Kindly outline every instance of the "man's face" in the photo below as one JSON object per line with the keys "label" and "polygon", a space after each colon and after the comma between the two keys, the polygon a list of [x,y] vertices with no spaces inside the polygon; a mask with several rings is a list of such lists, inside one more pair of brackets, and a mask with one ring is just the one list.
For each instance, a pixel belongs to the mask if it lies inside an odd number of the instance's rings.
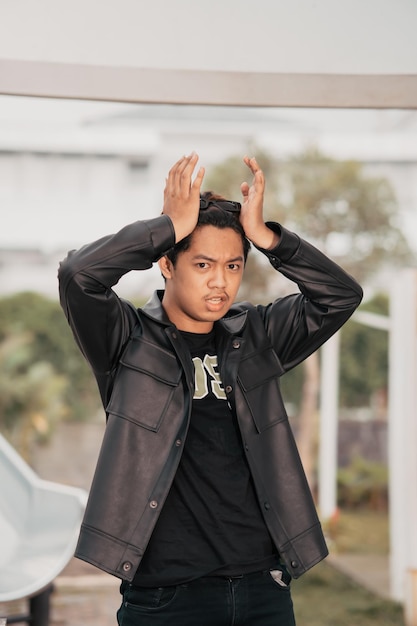
{"label": "man's face", "polygon": [[244,256],[241,236],[231,228],[218,228],[208,224],[197,229],[193,234],[189,249],[179,254],[175,266],[164,256],[158,263],[166,280],[164,297],[162,303],[169,318],[180,330],[198,333],[205,333],[211,330],[214,322],[224,316],[235,300],[242,278],[244,266]]}

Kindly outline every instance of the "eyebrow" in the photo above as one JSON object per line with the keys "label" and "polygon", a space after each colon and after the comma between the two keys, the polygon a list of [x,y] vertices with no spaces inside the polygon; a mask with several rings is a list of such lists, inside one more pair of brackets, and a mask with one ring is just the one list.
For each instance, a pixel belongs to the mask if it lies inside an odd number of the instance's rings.
{"label": "eyebrow", "polygon": [[[217,259],[208,256],[203,254],[197,254],[192,257],[193,262],[194,261],[199,260],[203,260],[211,262],[218,262]],[[239,262],[243,262],[243,256],[240,255],[238,256],[227,260],[226,263],[231,263],[241,261]]]}

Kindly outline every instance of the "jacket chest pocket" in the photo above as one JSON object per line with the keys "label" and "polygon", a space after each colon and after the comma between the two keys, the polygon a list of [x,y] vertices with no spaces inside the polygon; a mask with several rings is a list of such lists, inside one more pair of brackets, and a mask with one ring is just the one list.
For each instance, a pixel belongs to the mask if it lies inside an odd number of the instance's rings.
{"label": "jacket chest pocket", "polygon": [[158,432],[181,379],[181,372],[176,357],[168,351],[154,344],[142,339],[133,339],[128,345],[120,361],[111,397],[106,410],[111,414],[127,419],[153,432]]}
{"label": "jacket chest pocket", "polygon": [[275,352],[270,346],[262,351],[248,355],[241,363],[239,367],[238,380],[258,433],[263,431],[279,422],[287,419],[286,413],[279,387],[279,377],[285,372]]}

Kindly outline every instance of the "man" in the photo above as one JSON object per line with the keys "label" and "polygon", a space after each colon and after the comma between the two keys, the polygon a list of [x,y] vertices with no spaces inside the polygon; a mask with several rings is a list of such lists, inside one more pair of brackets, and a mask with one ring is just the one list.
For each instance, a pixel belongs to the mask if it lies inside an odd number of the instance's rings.
{"label": "man", "polygon": [[[107,415],[107,426],[75,555],[122,579],[123,601],[117,616],[120,626],[164,625],[193,626],[236,625],[291,626],[295,624],[290,591],[290,578],[300,576],[328,553],[279,390],[279,377],[322,345],[350,317],[363,296],[358,283],[320,252],[281,225],[263,222],[264,176],[255,159],[243,159],[253,175],[252,184],[242,183],[242,206],[209,193],[199,195],[205,171],[201,168],[194,174],[198,158],[194,153],[179,160],[170,170],[165,187],[163,213],[155,219],[138,222],[68,255],[59,270],[61,303],[80,348],[93,368]],[[265,254],[276,269],[299,285],[300,291],[265,306],[235,303],[250,242]],[[127,271],[147,269],[158,261],[166,286],[139,310],[117,297],[112,288]]]}

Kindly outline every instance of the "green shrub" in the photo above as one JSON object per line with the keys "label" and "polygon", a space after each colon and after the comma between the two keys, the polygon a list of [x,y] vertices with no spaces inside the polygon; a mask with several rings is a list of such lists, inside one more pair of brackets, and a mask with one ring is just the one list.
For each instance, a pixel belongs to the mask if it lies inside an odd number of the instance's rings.
{"label": "green shrub", "polygon": [[347,508],[368,508],[372,510],[386,510],[388,502],[388,469],[384,464],[369,461],[358,456],[352,462],[349,466],[339,469],[338,474],[338,505]]}

